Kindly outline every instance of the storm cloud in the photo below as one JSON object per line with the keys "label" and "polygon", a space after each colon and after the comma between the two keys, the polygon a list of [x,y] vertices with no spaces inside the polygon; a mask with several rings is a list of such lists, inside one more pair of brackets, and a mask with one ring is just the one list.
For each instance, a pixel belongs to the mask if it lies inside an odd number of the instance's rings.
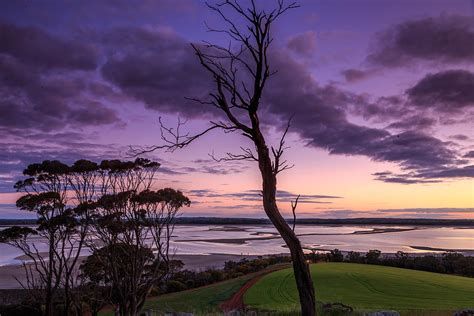
{"label": "storm cloud", "polygon": [[432,74],[428,74],[423,78],[414,86],[406,91],[410,102],[415,105],[421,107],[430,107],[447,113],[460,110],[460,109],[474,106],[474,73],[464,70],[449,70]]}
{"label": "storm cloud", "polygon": [[[212,79],[200,65],[188,41],[168,27],[115,27],[102,30],[91,36],[89,42],[78,40],[66,40],[36,27],[24,27],[0,24],[0,128],[14,130],[25,128],[43,132],[50,132],[73,127],[121,123],[117,110],[109,106],[107,100],[112,90],[156,112],[177,114],[190,118],[204,119],[218,115],[212,107],[189,101],[185,97],[204,98],[213,90]],[[261,118],[266,127],[285,128],[288,118],[293,117],[291,131],[297,134],[308,147],[323,148],[331,154],[364,156],[375,161],[390,162],[402,168],[401,174],[375,174],[376,179],[388,182],[411,183],[439,181],[448,178],[473,177],[471,166],[466,166],[450,142],[443,141],[427,131],[439,122],[422,111],[429,109],[442,113],[460,112],[474,103],[474,74],[466,70],[451,70],[425,75],[402,95],[382,97],[372,102],[367,95],[347,91],[334,84],[322,84],[315,79],[305,63],[296,58],[294,53],[310,56],[315,50],[314,32],[308,32],[292,36],[285,45],[268,52],[272,68],[279,71],[267,84],[261,107]],[[367,58],[374,64],[390,67],[408,64],[414,60],[461,62],[474,59],[474,32],[464,16],[440,16],[401,23],[378,35],[374,52]],[[197,165],[166,171],[171,174],[195,172],[222,174],[242,172],[242,167],[226,168],[213,165]],[[373,73],[348,68],[343,74],[348,82],[362,80]],[[383,127],[353,119],[354,115],[384,123]]]}
{"label": "storm cloud", "polygon": [[0,118],[0,126],[15,129],[23,129],[27,128],[43,131],[59,130],[67,126],[76,126],[109,124],[120,122],[116,112],[102,103],[101,96],[96,95],[91,96],[88,88],[92,71],[97,67],[98,55],[95,47],[72,41],[67,41],[49,34],[39,28],[31,27],[20,27],[0,23],[0,110],[2,114]]}
{"label": "storm cloud", "polygon": [[451,63],[465,62],[474,60],[474,33],[472,17],[457,15],[441,15],[437,17],[429,17],[415,20],[405,21],[377,34],[371,53],[368,57],[368,62],[386,67],[393,67],[408,66],[414,62],[425,61],[435,61]]}
{"label": "storm cloud", "polygon": [[125,93],[143,102],[148,108],[159,111],[171,113],[180,113],[187,117],[196,117],[212,110],[210,106],[202,106],[185,98],[204,98],[212,87],[210,83],[211,79],[199,63],[189,43],[170,30],[166,29],[151,30],[143,28],[120,28],[104,33],[103,40],[109,53],[107,60],[101,71],[105,79],[118,86]]}

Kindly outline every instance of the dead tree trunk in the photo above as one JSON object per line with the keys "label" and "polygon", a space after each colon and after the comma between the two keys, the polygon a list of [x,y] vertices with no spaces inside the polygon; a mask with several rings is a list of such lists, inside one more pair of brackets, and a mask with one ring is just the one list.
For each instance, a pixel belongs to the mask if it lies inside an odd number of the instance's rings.
{"label": "dead tree trunk", "polygon": [[310,316],[315,315],[315,295],[314,288],[308,263],[306,261],[302,247],[299,240],[294,232],[282,216],[278,208],[276,201],[276,193],[277,181],[267,145],[264,138],[260,132],[257,121],[257,126],[253,126],[256,133],[254,142],[257,149],[259,166],[260,171],[262,178],[262,184],[263,206],[266,214],[283,239],[290,250],[295,278],[299,295],[302,315],[306,315]]}
{"label": "dead tree trunk", "polygon": [[[208,5],[209,9],[218,14],[227,25],[225,29],[209,29],[209,31],[227,34],[231,41],[227,48],[206,42],[202,45],[192,44],[195,53],[204,69],[208,71],[214,80],[215,88],[209,95],[209,99],[189,99],[199,103],[219,109],[221,113],[206,130],[192,136],[179,134],[180,127],[183,123],[178,119],[177,129],[165,127],[160,119],[162,140],[165,144],[133,150],[135,155],[162,149],[171,151],[188,145],[205,134],[215,129],[220,129],[226,132],[240,132],[253,142],[254,149],[240,147],[244,153],[238,154],[227,153],[228,156],[217,161],[247,160],[257,162],[262,178],[263,207],[267,215],[284,240],[290,251],[301,305],[301,311],[304,316],[315,316],[315,295],[309,267],[306,262],[301,244],[293,230],[287,223],[281,214],[276,203],[277,181],[277,174],[291,167],[281,158],[285,149],[284,145],[291,118],[277,148],[271,147],[270,151],[260,127],[258,112],[267,79],[277,72],[270,70],[269,61],[267,57],[270,46],[273,40],[270,34],[272,23],[285,12],[298,6],[294,3],[284,4],[284,0],[277,0],[277,7],[271,10],[258,9],[255,0],[250,1],[249,9],[242,7],[238,0],[225,0],[215,5]],[[231,17],[237,14],[247,23],[241,27]],[[234,49],[234,44],[240,48]]]}

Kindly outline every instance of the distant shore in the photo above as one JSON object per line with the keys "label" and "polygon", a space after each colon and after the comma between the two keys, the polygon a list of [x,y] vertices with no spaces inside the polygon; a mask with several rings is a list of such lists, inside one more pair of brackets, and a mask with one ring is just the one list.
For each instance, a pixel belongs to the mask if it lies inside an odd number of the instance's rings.
{"label": "distant shore", "polygon": [[[266,234],[271,236],[259,237],[235,238],[202,239],[178,239],[174,242],[208,242],[228,244],[244,244],[249,241],[256,240],[265,240],[276,239],[281,238],[279,234],[274,233],[260,232],[256,232],[251,235],[261,235]],[[345,235],[372,234],[378,234],[396,232],[400,232],[416,230],[418,228],[374,228],[369,230],[362,230],[349,233],[309,233],[297,234],[298,237],[305,236],[322,236]],[[222,231],[237,231],[227,228]],[[238,231],[245,231],[241,228],[236,227],[239,229]]]}
{"label": "distant shore", "polygon": [[[414,225],[423,226],[474,227],[474,220],[468,219],[440,219],[418,218],[409,219],[405,218],[346,218],[342,219],[306,218],[301,218],[296,220],[296,224],[301,225],[389,225],[410,226]],[[179,225],[270,225],[271,223],[267,218],[232,218],[210,217],[178,217],[174,222]],[[35,224],[36,220],[32,219],[0,219],[0,226],[19,225],[31,225]],[[292,223],[293,219],[287,219],[287,222]]]}
{"label": "distant shore", "polygon": [[[199,270],[209,268],[219,268],[223,267],[226,261],[238,261],[244,258],[251,259],[259,257],[255,255],[245,255],[223,254],[211,254],[209,255],[175,255],[173,259],[183,261],[186,269],[195,270]],[[16,265],[10,265],[0,266],[0,289],[20,289],[21,287],[16,279],[24,283],[25,279],[24,268],[20,263]]]}

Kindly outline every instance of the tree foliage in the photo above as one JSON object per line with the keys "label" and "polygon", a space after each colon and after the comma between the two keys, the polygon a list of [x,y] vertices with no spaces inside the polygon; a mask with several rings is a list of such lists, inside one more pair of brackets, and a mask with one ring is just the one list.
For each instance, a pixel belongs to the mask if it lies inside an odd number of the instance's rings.
{"label": "tree foliage", "polygon": [[[29,165],[24,171],[25,178],[15,184],[15,188],[24,194],[16,201],[17,208],[37,214],[37,224],[33,227],[11,227],[0,232],[0,242],[7,243],[21,250],[32,263],[24,264],[27,282],[21,285],[30,290],[45,315],[66,314],[83,315],[83,299],[94,305],[91,310],[98,311],[99,300],[84,294],[84,290],[109,298],[119,311],[120,315],[137,315],[152,286],[168,274],[169,244],[174,226],[173,220],[181,207],[190,205],[190,200],[179,191],[168,188],[155,191],[151,189],[159,163],[138,157],[135,161],[105,160],[98,164],[88,160],[79,160],[69,165],[53,159]],[[78,273],[79,258],[91,250],[94,254],[82,264],[83,273]],[[105,295],[104,291],[113,292],[114,295]],[[40,239],[31,239],[34,234]],[[99,278],[98,270],[103,274]]]}

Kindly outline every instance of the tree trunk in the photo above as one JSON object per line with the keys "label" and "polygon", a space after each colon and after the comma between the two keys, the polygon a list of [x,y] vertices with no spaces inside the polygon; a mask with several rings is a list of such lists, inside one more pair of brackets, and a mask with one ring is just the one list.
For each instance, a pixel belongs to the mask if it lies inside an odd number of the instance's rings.
{"label": "tree trunk", "polygon": [[255,133],[254,139],[258,154],[259,167],[263,181],[262,185],[263,203],[264,209],[268,217],[279,233],[284,240],[290,251],[292,260],[294,273],[300,300],[302,316],[312,316],[316,314],[315,297],[315,292],[308,264],[305,259],[303,251],[299,240],[294,232],[289,226],[279,211],[276,201],[276,187],[277,183],[275,174],[274,174],[268,148],[262,135],[258,127],[258,119],[257,117],[253,125]]}
{"label": "tree trunk", "polygon": [[52,316],[53,314],[53,285],[52,287],[53,279],[53,269],[54,259],[53,254],[54,244],[54,240],[52,234],[50,234],[49,246],[48,263],[48,267],[46,285],[46,294],[45,311],[45,315],[48,316]]}

